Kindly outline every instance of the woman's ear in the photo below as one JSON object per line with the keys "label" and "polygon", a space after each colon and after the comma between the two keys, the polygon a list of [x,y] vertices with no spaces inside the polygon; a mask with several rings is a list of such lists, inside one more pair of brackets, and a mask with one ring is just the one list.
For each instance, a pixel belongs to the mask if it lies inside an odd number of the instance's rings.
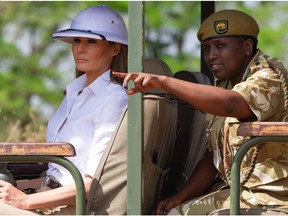
{"label": "woman's ear", "polygon": [[113,53],[114,51],[115,56],[118,55],[121,49],[121,47],[120,43],[116,43],[112,46],[114,46]]}

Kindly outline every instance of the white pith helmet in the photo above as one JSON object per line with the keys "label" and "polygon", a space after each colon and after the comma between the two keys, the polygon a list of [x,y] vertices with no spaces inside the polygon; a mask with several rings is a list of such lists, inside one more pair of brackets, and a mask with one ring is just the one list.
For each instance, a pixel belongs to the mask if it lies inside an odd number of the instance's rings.
{"label": "white pith helmet", "polygon": [[75,37],[81,37],[97,39],[108,40],[106,41],[116,42],[128,45],[127,29],[123,20],[121,16],[115,11],[109,8],[104,5],[98,5],[100,6],[95,6],[87,8],[79,12],[73,20],[71,24],[69,29],[59,31],[52,34],[52,37],[68,43],[72,43]]}

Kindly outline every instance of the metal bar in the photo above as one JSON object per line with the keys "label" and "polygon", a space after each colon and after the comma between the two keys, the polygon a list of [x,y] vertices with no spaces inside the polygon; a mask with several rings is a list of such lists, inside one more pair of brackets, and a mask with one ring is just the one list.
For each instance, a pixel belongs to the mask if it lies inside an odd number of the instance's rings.
{"label": "metal bar", "polygon": [[253,137],[238,149],[233,161],[231,169],[231,181],[230,196],[231,200],[230,205],[230,215],[239,215],[240,213],[240,171],[241,163],[245,155],[248,151],[248,150],[257,145],[270,142],[287,142],[288,138],[287,136],[267,136],[263,137]]}
{"label": "metal bar", "polygon": [[[142,94],[136,94],[132,96],[129,96],[128,103],[128,131],[127,170],[127,215],[141,215],[142,209],[141,210],[142,202],[142,148],[143,144],[142,139]],[[144,39],[144,2],[140,1],[129,1],[129,19],[128,40],[129,38],[128,47],[128,71],[133,72],[139,72],[143,71],[143,59],[144,47],[143,43]],[[129,82],[128,88],[131,88],[133,84]]]}
{"label": "metal bar", "polygon": [[85,215],[86,213],[86,203],[85,188],[84,183],[82,177],[80,173],[74,164],[65,158],[64,157],[52,156],[45,155],[45,156],[22,155],[18,155],[16,156],[0,156],[0,162],[18,162],[22,163],[37,162],[51,162],[56,163],[66,168],[71,174],[74,179],[76,188],[76,215]]}

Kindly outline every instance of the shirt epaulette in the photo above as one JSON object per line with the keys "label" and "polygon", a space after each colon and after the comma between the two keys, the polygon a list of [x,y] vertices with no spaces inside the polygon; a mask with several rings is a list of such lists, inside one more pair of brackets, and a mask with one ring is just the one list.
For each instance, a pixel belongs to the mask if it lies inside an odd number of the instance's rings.
{"label": "shirt epaulette", "polygon": [[265,57],[262,54],[250,67],[250,71],[251,73],[255,73],[255,72],[265,68],[270,68],[270,66],[267,61]]}

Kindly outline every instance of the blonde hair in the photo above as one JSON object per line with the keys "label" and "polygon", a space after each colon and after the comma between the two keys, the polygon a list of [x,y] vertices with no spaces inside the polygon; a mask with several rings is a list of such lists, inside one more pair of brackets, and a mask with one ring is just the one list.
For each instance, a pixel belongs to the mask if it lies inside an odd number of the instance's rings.
{"label": "blonde hair", "polygon": [[[115,76],[112,73],[112,71],[127,73],[128,69],[128,46],[123,44],[120,44],[120,50],[118,54],[119,55],[114,56],[111,63],[110,67],[111,71],[110,75],[112,82],[121,84],[122,86],[123,82],[123,79]],[[80,71],[76,68],[75,70],[76,78],[77,78],[85,73],[86,72]],[[114,42],[110,42],[111,44],[116,43]]]}

